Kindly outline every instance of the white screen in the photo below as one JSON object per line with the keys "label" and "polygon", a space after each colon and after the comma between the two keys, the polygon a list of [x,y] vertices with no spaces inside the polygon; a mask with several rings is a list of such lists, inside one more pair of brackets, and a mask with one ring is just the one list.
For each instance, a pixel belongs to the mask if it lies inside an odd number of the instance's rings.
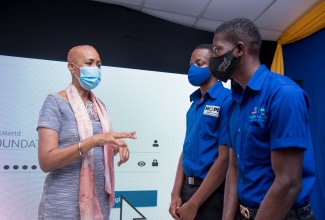
{"label": "white screen", "polygon": [[[185,132],[185,116],[190,105],[189,96],[196,88],[189,84],[186,75],[102,66],[102,82],[94,91],[97,97],[103,101],[111,118],[114,131],[137,131],[137,140],[126,140],[129,145],[131,155],[128,162],[119,167],[115,166],[116,190],[117,194],[116,207],[112,209],[111,220],[123,219],[123,220],[146,217],[142,219],[172,219],[168,212],[170,201],[170,194],[173,186],[177,164],[182,148]],[[37,211],[45,175],[39,168],[37,154],[37,136],[36,125],[39,111],[45,98],[49,94],[63,90],[71,81],[71,75],[67,68],[66,62],[61,62],[4,56],[0,56],[0,71],[1,75],[0,86],[1,102],[0,133],[0,215],[2,220],[8,220],[37,219]],[[120,212],[120,194],[132,205],[123,201],[123,213]],[[119,159],[119,156],[115,156],[115,165]],[[230,88],[230,83],[226,83],[226,87]],[[137,211],[133,210],[134,205]]]}

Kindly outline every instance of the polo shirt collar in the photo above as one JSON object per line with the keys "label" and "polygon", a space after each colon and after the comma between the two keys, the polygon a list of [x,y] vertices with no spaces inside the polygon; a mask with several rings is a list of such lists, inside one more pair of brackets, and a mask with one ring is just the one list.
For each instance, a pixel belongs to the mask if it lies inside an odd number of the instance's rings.
{"label": "polo shirt collar", "polygon": [[263,84],[266,76],[267,75],[266,72],[267,69],[265,65],[261,65],[255,72],[254,74],[248,83],[247,86],[248,87],[252,90],[257,90],[255,91],[261,90]]}
{"label": "polo shirt collar", "polygon": [[233,99],[234,100],[239,103],[243,102],[242,101],[243,96],[243,92],[247,92],[249,92],[246,90],[257,91],[261,90],[263,84],[265,80],[268,70],[265,65],[261,65],[255,72],[252,77],[249,81],[246,87],[245,91],[242,90],[241,86],[238,83],[236,86],[233,91],[232,95]]}
{"label": "polo shirt collar", "polygon": [[[215,99],[217,96],[219,92],[221,87],[223,87],[223,85],[221,81],[218,81],[205,93],[204,98],[208,98],[206,97],[208,96]],[[198,89],[197,90],[193,92],[190,96],[190,100],[191,102],[193,101],[199,104],[200,102],[201,95],[201,91],[202,90]]]}

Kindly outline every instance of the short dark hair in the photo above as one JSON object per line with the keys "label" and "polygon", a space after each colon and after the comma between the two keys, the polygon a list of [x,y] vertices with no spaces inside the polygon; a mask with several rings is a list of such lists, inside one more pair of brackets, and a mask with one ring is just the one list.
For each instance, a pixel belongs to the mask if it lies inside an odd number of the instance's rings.
{"label": "short dark hair", "polygon": [[226,40],[234,44],[236,44],[239,42],[243,42],[247,47],[247,44],[249,48],[249,52],[253,55],[259,55],[261,44],[262,46],[262,41],[260,32],[256,25],[250,20],[246,18],[236,18],[225,22],[215,29],[214,35],[219,34],[221,34],[225,39]]}
{"label": "short dark hair", "polygon": [[213,53],[213,48],[212,44],[202,44],[198,45],[195,49],[195,50],[198,49],[207,49],[211,52]]}

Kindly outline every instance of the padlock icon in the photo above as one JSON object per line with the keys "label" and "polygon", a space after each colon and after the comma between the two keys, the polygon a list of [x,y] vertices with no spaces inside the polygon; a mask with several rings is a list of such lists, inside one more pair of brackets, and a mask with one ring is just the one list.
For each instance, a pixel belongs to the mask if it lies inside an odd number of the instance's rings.
{"label": "padlock icon", "polygon": [[158,166],[158,162],[155,158],[152,163],[152,166]]}

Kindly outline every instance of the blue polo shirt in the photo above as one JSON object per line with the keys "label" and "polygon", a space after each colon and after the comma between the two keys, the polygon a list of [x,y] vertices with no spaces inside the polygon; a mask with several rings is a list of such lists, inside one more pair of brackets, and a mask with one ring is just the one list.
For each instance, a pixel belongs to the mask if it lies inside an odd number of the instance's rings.
{"label": "blue polo shirt", "polygon": [[228,144],[228,137],[225,118],[226,110],[225,110],[231,99],[231,90],[224,88],[222,82],[218,81],[204,94],[204,99],[200,102],[201,94],[200,88],[191,94],[190,99],[192,104],[186,115],[186,135],[183,147],[183,157],[182,164],[185,174],[188,176],[204,178],[212,165],[217,158],[218,154],[218,145]]}
{"label": "blue polo shirt", "polygon": [[236,154],[238,169],[238,197],[243,204],[252,208],[258,208],[274,180],[275,176],[272,169],[271,162],[271,151],[288,147],[300,148],[304,150],[304,155],[302,175],[302,183],[303,187],[295,201],[294,206],[299,206],[304,205],[309,202],[309,196],[313,188],[315,180],[315,173],[314,154],[310,132],[308,111],[310,107],[310,102],[307,95],[295,82],[284,76],[271,72],[262,64],[256,71],[243,91],[236,87],[232,94],[233,101],[229,108],[229,119],[227,123],[229,134],[229,146],[233,148]]}

